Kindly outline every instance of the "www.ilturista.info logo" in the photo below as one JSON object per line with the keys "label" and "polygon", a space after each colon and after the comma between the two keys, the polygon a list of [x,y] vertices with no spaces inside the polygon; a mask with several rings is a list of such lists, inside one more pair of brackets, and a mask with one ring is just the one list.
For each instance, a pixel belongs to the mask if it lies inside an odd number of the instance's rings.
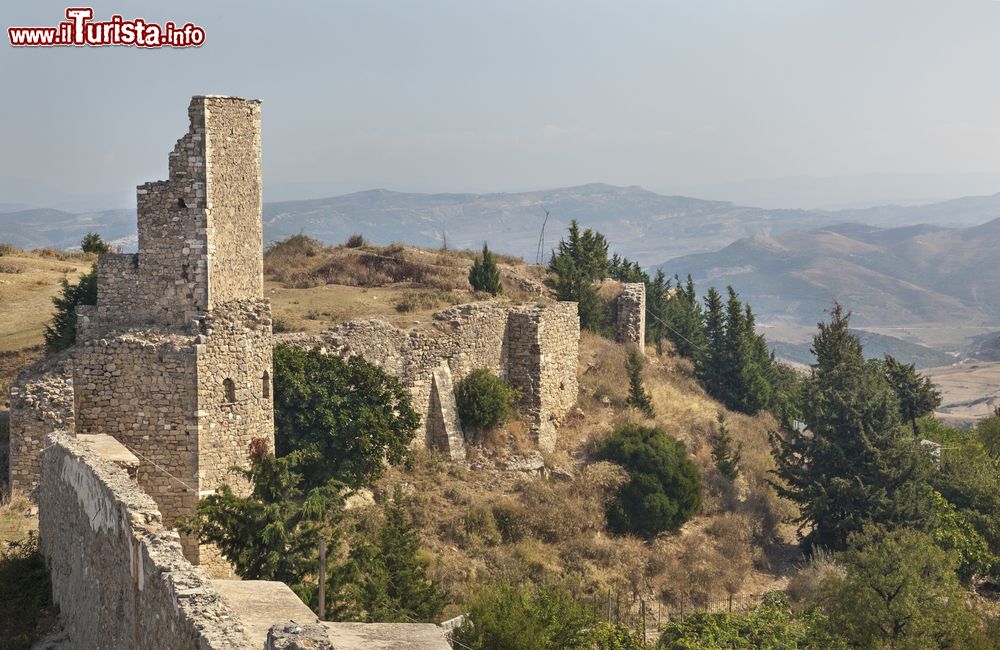
{"label": "www.ilturista.info logo", "polygon": [[110,20],[102,22],[92,22],[94,13],[91,7],[70,7],[65,10],[66,20],[53,27],[9,27],[7,31],[11,45],[17,47],[85,46],[132,46],[148,48],[175,47],[199,47],[205,42],[205,29],[189,22],[181,26],[169,21],[162,25],[145,21],[142,17],[127,21],[120,15],[113,15]]}

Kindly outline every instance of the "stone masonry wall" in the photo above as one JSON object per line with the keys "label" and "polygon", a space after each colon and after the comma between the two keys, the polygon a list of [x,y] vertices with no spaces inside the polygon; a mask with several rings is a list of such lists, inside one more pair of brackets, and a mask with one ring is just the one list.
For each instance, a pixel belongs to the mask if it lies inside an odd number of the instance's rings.
{"label": "stone masonry wall", "polygon": [[195,649],[247,649],[255,646],[247,640],[242,623],[214,589],[205,572],[184,560],[177,534],[166,529],[155,503],[131,479],[126,470],[104,459],[93,447],[64,433],[54,433],[42,458],[42,479],[39,490],[39,544],[50,568],[54,601],[59,607],[61,623],[74,648]]}
{"label": "stone masonry wall", "polygon": [[[271,313],[267,302],[246,300],[231,302],[210,312],[203,324],[204,334],[199,337],[197,365],[198,433],[198,482],[200,495],[210,494],[223,483],[228,483],[235,488],[235,477],[230,471],[231,467],[247,465],[248,446],[253,438],[263,438],[274,449],[273,420]],[[232,382],[232,395],[227,395],[227,380]]]}
{"label": "stone masonry wall", "polygon": [[197,360],[196,337],[176,334],[166,335],[152,331],[135,331],[112,337],[78,343],[74,368],[74,382],[77,434],[110,434],[139,457],[142,462],[138,475],[139,484],[156,502],[168,526],[180,517],[192,513],[198,500],[199,433]]}
{"label": "stone masonry wall", "polygon": [[208,307],[212,308],[234,300],[261,299],[263,294],[261,147],[261,102],[214,96],[204,98],[204,118],[206,138],[207,228],[207,249],[209,284]]}
{"label": "stone masonry wall", "polygon": [[644,353],[645,343],[646,310],[645,305],[645,285],[641,283],[626,283],[618,299],[617,306],[617,329],[619,342],[637,345],[640,353]]}
{"label": "stone masonry wall", "polygon": [[[423,445],[440,448],[454,430],[448,404],[442,404],[441,391],[434,391],[434,386],[461,381],[474,369],[485,368],[509,381],[521,394],[522,408],[530,417],[532,428],[542,449],[551,449],[555,443],[555,428],[577,399],[577,370],[579,350],[579,321],[575,303],[536,304],[515,306],[496,302],[483,302],[456,306],[435,314],[433,326],[425,331],[404,331],[378,320],[352,321],[315,335],[296,334],[278,335],[276,341],[306,347],[320,347],[340,356],[360,355],[401,379],[410,390],[414,406],[424,419]],[[449,443],[448,451],[458,458],[457,444]],[[448,368],[450,379],[439,372],[443,365]]]}
{"label": "stone masonry wall", "polygon": [[24,493],[31,493],[37,485],[40,471],[40,459],[46,436],[55,429],[74,429],[74,411],[71,351],[66,351],[25,369],[16,379],[10,388],[10,407],[9,411],[10,441],[9,485],[11,489]]}

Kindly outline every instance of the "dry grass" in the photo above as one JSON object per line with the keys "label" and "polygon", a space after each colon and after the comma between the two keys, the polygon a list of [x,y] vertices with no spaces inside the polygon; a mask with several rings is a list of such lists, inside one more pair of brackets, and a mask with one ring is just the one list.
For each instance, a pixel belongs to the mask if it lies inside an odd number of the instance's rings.
{"label": "dry grass", "polygon": [[393,469],[377,490],[382,499],[398,485],[406,488],[422,537],[434,561],[431,574],[453,592],[458,603],[481,582],[497,580],[562,581],[584,595],[613,591],[690,606],[734,594],[755,593],[783,587],[801,559],[780,519],[791,513],[790,506],[776,497],[766,478],[772,466],[766,432],[774,424],[769,417],[752,418],[729,413],[727,422],[734,437],[744,444],[742,475],[735,483],[720,477],[712,465],[707,437],[720,408],[692,379],[690,364],[672,357],[650,358],[644,377],[658,411],[653,422],[686,443],[706,482],[706,499],[701,513],[679,531],[650,541],[609,535],[605,526],[605,506],[625,479],[624,471],[609,463],[594,463],[589,455],[594,443],[620,422],[643,417],[625,404],[624,347],[584,332],[581,344],[579,407],[562,422],[556,452],[546,455],[546,465],[564,470],[557,476],[538,478],[500,470],[511,445],[506,430],[492,443],[470,449],[475,470],[449,464],[432,452],[420,451],[412,470]]}
{"label": "dry grass", "polygon": [[96,258],[90,255],[55,252],[48,253],[38,252],[25,253],[14,250],[3,254],[0,275],[0,303],[3,307],[4,318],[0,320],[0,352],[18,351],[42,343],[44,326],[50,320],[53,310],[52,299],[61,290],[60,281],[64,277],[74,282],[80,275],[88,271]]}
{"label": "dry grass", "polygon": [[10,494],[0,492],[0,542],[20,540],[26,538],[29,532],[37,530],[37,519],[32,502],[24,494],[17,492]]}

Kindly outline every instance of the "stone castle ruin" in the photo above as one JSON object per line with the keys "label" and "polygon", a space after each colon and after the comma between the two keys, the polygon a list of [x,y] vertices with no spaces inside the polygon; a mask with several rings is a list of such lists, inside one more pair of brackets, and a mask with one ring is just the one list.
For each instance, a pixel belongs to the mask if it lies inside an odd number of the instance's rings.
{"label": "stone castle ruin", "polygon": [[409,388],[414,407],[424,420],[423,440],[414,441],[444,451],[453,459],[465,458],[464,436],[457,418],[453,385],[477,368],[485,368],[504,378],[519,392],[521,412],[526,416],[538,448],[550,452],[556,443],[556,429],[561,419],[576,404],[578,391],[577,376],[580,329],[576,303],[509,305],[492,301],[455,306],[434,315],[434,322],[423,330],[401,330],[381,320],[351,321],[315,335],[299,334],[277,335],[277,341],[304,347],[317,347],[342,356],[359,355],[396,376]]}
{"label": "stone castle ruin", "polygon": [[[169,180],[142,184],[137,191],[138,254],[102,254],[98,260],[97,305],[77,308],[77,345],[24,371],[11,388],[10,433],[10,488],[31,493],[38,502],[41,547],[51,569],[54,597],[73,643],[94,647],[292,648],[306,634],[311,647],[366,647],[367,639],[418,649],[448,648],[443,631],[435,625],[354,626],[319,622],[281,582],[211,580],[205,568],[221,573],[229,568],[216,551],[172,531],[176,520],[194,512],[198,500],[235,478],[229,469],[246,464],[249,442],[261,437],[274,446],[271,309],[263,294],[260,101],[218,96],[196,96],[188,108],[190,127],[169,155]],[[316,335],[285,335],[278,340],[342,355],[359,354],[402,380],[425,424],[414,443],[442,449],[454,459],[464,458],[464,436],[456,414],[454,384],[479,367],[506,378],[519,391],[520,405],[541,450],[555,447],[557,425],[576,402],[580,329],[576,303],[512,304],[490,301],[454,307],[437,314],[429,328],[404,331],[377,320],[353,321]]]}
{"label": "stone castle ruin", "polygon": [[646,310],[645,283],[625,283],[617,301],[617,319],[616,328],[618,341],[624,343],[637,346],[640,353],[645,353]]}

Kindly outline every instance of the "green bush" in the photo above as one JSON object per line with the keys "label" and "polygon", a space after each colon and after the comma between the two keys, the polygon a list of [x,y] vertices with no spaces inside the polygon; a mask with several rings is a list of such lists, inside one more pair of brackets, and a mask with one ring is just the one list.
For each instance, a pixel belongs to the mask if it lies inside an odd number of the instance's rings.
{"label": "green bush", "polygon": [[847,647],[839,640],[829,636],[822,631],[824,619],[814,608],[799,614],[793,613],[787,598],[778,591],[767,595],[761,605],[746,613],[715,613],[701,612],[667,624],[664,629],[656,647],[665,649],[682,648],[712,648],[779,649],[813,648],[819,649]]}
{"label": "green bush", "polygon": [[597,446],[595,457],[599,460],[606,460],[620,465],[628,472],[630,479],[621,489],[618,496],[608,509],[608,524],[617,533],[632,533],[648,538],[664,531],[675,530],[693,516],[700,506],[702,493],[701,478],[696,466],[688,459],[684,445],[658,428],[628,423],[619,427]]}
{"label": "green bush", "polygon": [[593,613],[565,592],[554,587],[524,588],[504,584],[483,587],[467,605],[468,616],[466,622],[453,633],[456,646],[473,650],[546,650],[558,648],[564,650],[590,650],[595,647],[595,626],[597,622]]}
{"label": "green bush", "polygon": [[507,383],[483,367],[473,371],[456,385],[455,391],[458,413],[463,426],[474,432],[483,432],[507,422],[513,415],[516,395],[513,390]]}
{"label": "green bush", "polygon": [[82,252],[89,253],[101,254],[110,252],[110,246],[102,240],[101,236],[97,233],[89,232],[84,237],[81,243]]}

